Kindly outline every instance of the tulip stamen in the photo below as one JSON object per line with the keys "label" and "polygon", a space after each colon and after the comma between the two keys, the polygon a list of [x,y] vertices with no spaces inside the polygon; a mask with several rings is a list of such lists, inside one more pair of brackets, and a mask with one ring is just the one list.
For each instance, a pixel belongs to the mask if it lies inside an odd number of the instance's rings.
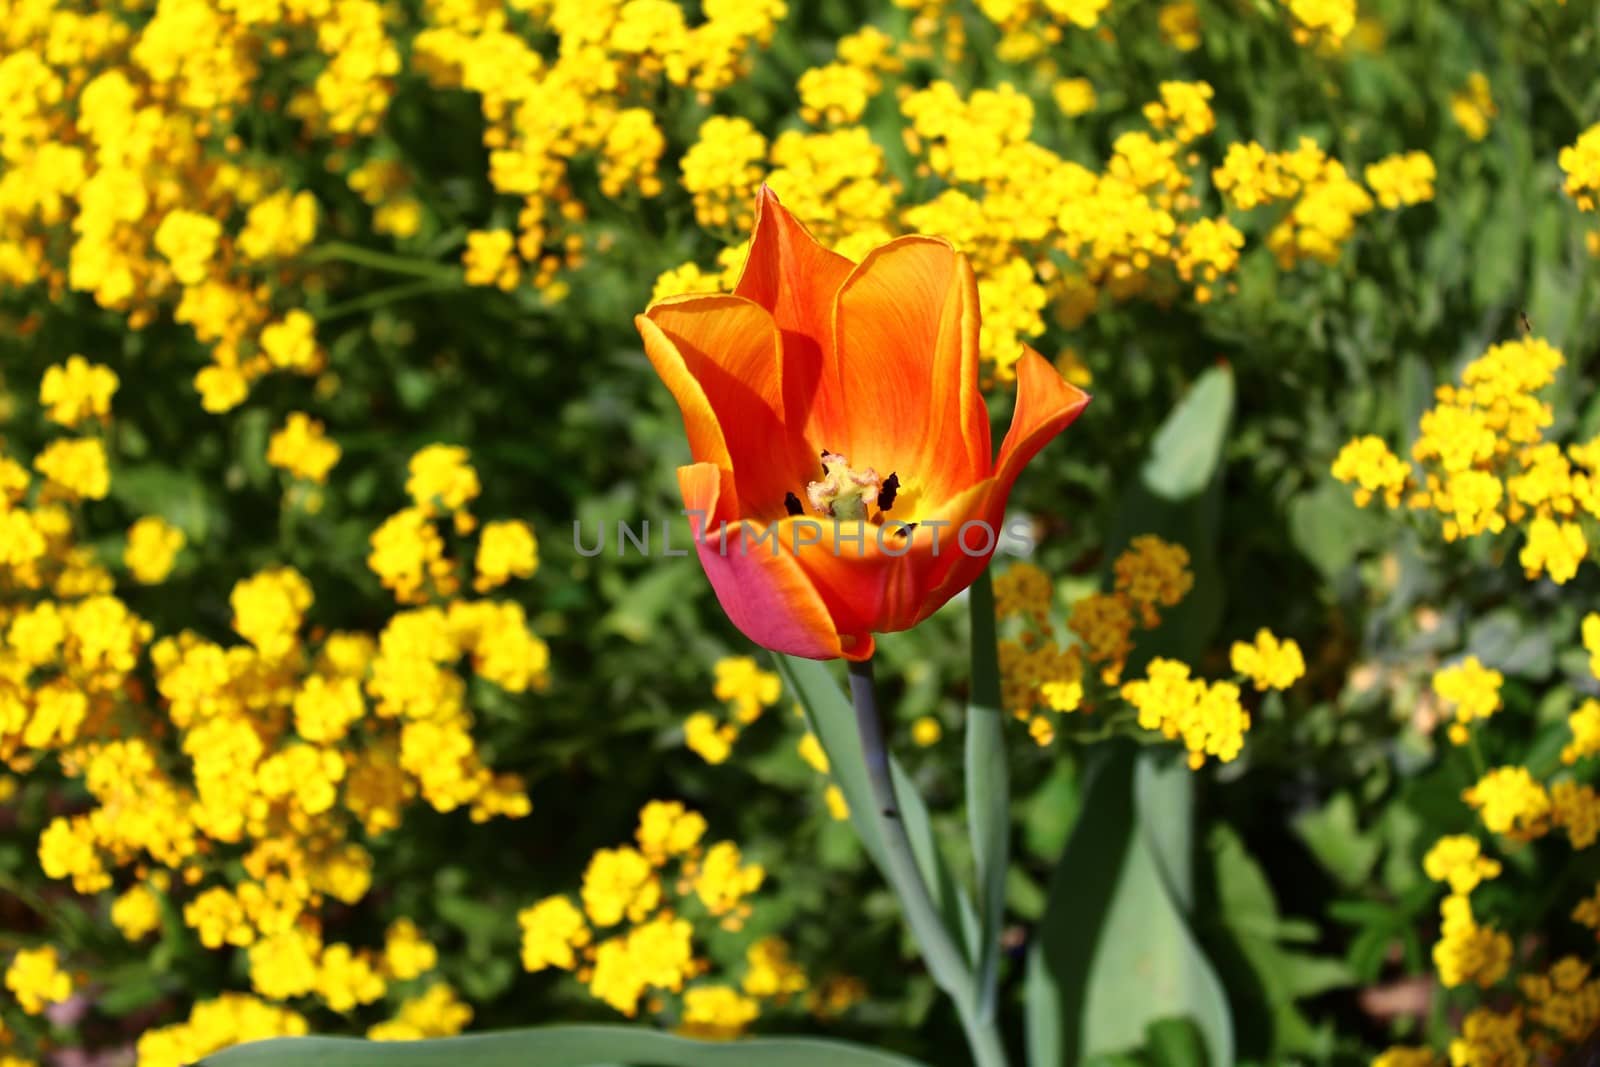
{"label": "tulip stamen", "polygon": [[802,504],[798,497],[792,492],[787,492],[785,496],[785,508],[789,516],[798,516],[804,513],[804,509]]}
{"label": "tulip stamen", "polygon": [[858,471],[850,467],[848,459],[842,455],[825,450],[821,454],[825,478],[821,481],[814,481],[807,484],[807,497],[812,508],[819,513],[840,520],[864,520],[869,518],[870,510],[880,499],[885,483],[873,468],[868,468]]}
{"label": "tulip stamen", "polygon": [[877,505],[881,513],[892,509],[900,484],[897,473],[893,472],[883,482],[877,500]]}

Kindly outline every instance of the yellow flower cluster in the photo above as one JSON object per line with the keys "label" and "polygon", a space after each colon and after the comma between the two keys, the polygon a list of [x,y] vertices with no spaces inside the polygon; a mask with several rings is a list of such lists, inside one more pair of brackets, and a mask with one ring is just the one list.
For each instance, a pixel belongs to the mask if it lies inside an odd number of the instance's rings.
{"label": "yellow flower cluster", "polygon": [[[165,313],[190,326],[213,360],[194,380],[208,411],[225,411],[243,401],[251,382],[274,369],[313,375],[322,365],[309,317],[260,283],[262,271],[304,272],[297,260],[316,235],[317,206],[310,194],[287,187],[282,170],[256,162],[235,130],[240,110],[259,97],[272,60],[291,49],[304,58],[302,81],[283,84],[283,104],[309,137],[364,137],[373,134],[386,110],[399,59],[378,0],[219,5],[193,0],[166,0],[136,9],[109,8],[86,14],[51,0],[36,0],[8,16],[0,95],[9,102],[0,135],[6,178],[0,190],[0,285],[84,293],[140,330]],[[60,422],[84,399],[103,405],[116,380],[75,378],[71,361],[65,373],[46,380],[45,390]]]}
{"label": "yellow flower cluster", "polygon": [[1181,739],[1188,753],[1189,767],[1196,769],[1203,766],[1208,755],[1226,763],[1236,758],[1242,749],[1244,735],[1250,727],[1250,717],[1241,704],[1239,687],[1231,682],[1208,682],[1190,677],[1189,665],[1158,656],[1149,663],[1145,678],[1125,683],[1120,690],[1122,697],[1137,710],[1139,727],[1159,732],[1169,739]]}
{"label": "yellow flower cluster", "polygon": [[1472,141],[1482,141],[1487,136],[1490,125],[1498,112],[1487,77],[1480,71],[1473,71],[1468,77],[1466,84],[1451,97],[1450,108],[1452,119]]}
{"label": "yellow flower cluster", "polygon": [[[1518,868],[1486,853],[1477,835],[1455,834],[1440,837],[1422,859],[1428,878],[1449,886],[1440,911],[1440,933],[1432,952],[1440,983],[1448,988],[1472,985],[1498,989],[1491,1007],[1477,1007],[1466,1014],[1447,1050],[1451,1065],[1558,1063],[1600,1026],[1600,978],[1593,977],[1591,965],[1574,956],[1552,957],[1542,968],[1532,959],[1521,961],[1511,935],[1476,917],[1470,896],[1480,886]],[[1467,805],[1476,811],[1484,829],[1503,838],[1512,850],[1529,841],[1563,834],[1574,854],[1600,843],[1600,793],[1593,785],[1565,774],[1543,778],[1525,765],[1510,764],[1487,770],[1462,796]],[[1435,693],[1456,705],[1458,719],[1451,731],[1499,712],[1501,676],[1470,657],[1434,675]],[[1600,754],[1600,706],[1589,700],[1568,719],[1573,737],[1562,754],[1562,764],[1570,765]],[[1429,1049],[1397,1046],[1374,1062],[1397,1066],[1441,1062]],[[1600,932],[1600,886],[1571,912],[1572,921]],[[1583,624],[1584,644],[1600,660],[1600,615],[1590,615]],[[1516,964],[1513,994],[1503,984]],[[1594,673],[1600,679],[1600,662],[1593,663]]]}
{"label": "yellow flower cluster", "polygon": [[[727,243],[748,228],[754,195],[763,179],[822,242],[853,261],[884,239],[910,232],[943,234],[968,255],[980,285],[982,359],[996,380],[1010,381],[1023,343],[1044,333],[1046,307],[1068,328],[1081,324],[1103,297],[1168,301],[1182,288],[1200,302],[1212,300],[1236,269],[1246,242],[1244,231],[1221,211],[1207,213],[1194,191],[1199,143],[1216,129],[1210,84],[1163,81],[1142,111],[1147,128],[1123,132],[1099,171],[1067,159],[1036,138],[1035,102],[1009,82],[963,94],[948,80],[896,89],[922,200],[889,174],[884,152],[860,121],[870,101],[885,92],[884,81],[920,53],[936,14],[915,20],[909,39],[894,42],[873,30],[845,39],[834,62],[806,71],[799,80],[802,118],[817,131],[788,130],[770,142],[742,117],[707,118],[682,162],[683,188],[692,195],[699,225]],[[1373,197],[1313,142],[1305,139],[1295,151],[1272,155],[1255,143],[1229,145],[1214,184],[1240,212],[1271,201],[1293,201],[1266,241],[1286,268],[1304,258],[1333,263]],[[1061,38],[1062,24],[1095,27],[1105,0],[990,0],[978,6],[1003,31],[999,52],[1015,62],[1036,56]],[[1414,151],[1373,165],[1372,180],[1385,206],[1417,203],[1432,198],[1432,161]],[[732,289],[743,261],[744,247],[730,243],[711,272],[690,261],[660,275],[653,296]],[[1293,0],[1296,17],[1328,39],[1347,34],[1355,12],[1347,0]],[[1096,106],[1093,85],[1082,79],[1059,79],[1052,90],[1058,106],[1068,117],[1085,114]],[[1173,4],[1162,16],[1185,41],[1194,33],[1194,5]],[[957,16],[944,23],[953,46]]]}
{"label": "yellow flower cluster", "polygon": [[1280,0],[1292,17],[1292,36],[1298,44],[1337,50],[1356,27],[1356,5],[1354,0]]}
{"label": "yellow flower cluster", "polygon": [[775,936],[753,941],[745,951],[745,972],[739,985],[699,981],[713,966],[695,950],[696,914],[725,930],[739,931],[750,912],[748,898],[760,888],[766,876],[762,866],[745,862],[737,845],[727,841],[704,846],[705,819],[676,801],[651,801],[641,810],[633,844],[595,852],[584,874],[577,904],[566,894],[546,898],[519,912],[523,966],[532,973],[552,968],[575,973],[595,999],[632,1018],[645,1006],[653,1013],[666,1014],[665,994],[680,996],[679,1031],[696,1037],[735,1038],[759,1016],[762,1002],[782,1004],[811,986],[804,973],[790,958],[787,946]]}
{"label": "yellow flower cluster", "polygon": [[[52,759],[88,798],[49,820],[38,840],[39,868],[84,894],[107,893],[113,924],[131,941],[150,935],[169,906],[207,949],[242,953],[256,999],[232,994],[196,1007],[188,1022],[150,1031],[140,1040],[140,1067],[175,1067],[238,1040],[306,1031],[304,1017],[269,1003],[309,998],[340,1012],[384,998],[391,984],[420,978],[435,968],[438,956],[419,928],[404,919],[392,925],[381,952],[325,938],[326,912],[362,902],[371,887],[373,860],[366,843],[400,826],[414,798],[444,813],[462,807],[476,820],[525,815],[530,806],[520,781],[485,767],[472,734],[464,663],[481,679],[517,694],[543,685],[548,655],[515,602],[441,600],[400,611],[377,633],[307,631],[315,590],[293,567],[270,567],[236,581],[228,598],[235,641],[217,640],[189,630],[161,637],[114,595],[116,579],[78,539],[75,517],[61,503],[87,493],[68,466],[43,461],[65,444],[95,446],[102,480],[110,477],[99,438],[60,439],[46,446],[34,464],[44,478],[0,454],[0,759],[18,773]],[[426,451],[411,471],[415,508],[426,523],[450,521],[459,530],[478,483],[463,453]],[[122,556],[130,580],[147,585],[164,581],[185,541],[181,530],[152,515],[131,527]],[[40,393],[66,424],[109,417],[110,389],[94,367],[67,363]],[[6,972],[7,986],[29,1012],[66,998],[73,988],[53,946],[17,953]],[[402,1007],[389,1032],[397,1036],[455,1032],[471,1013],[437,984]],[[533,571],[520,539],[493,522],[492,572],[521,576]]]}
{"label": "yellow flower cluster", "polygon": [[[662,0],[605,0],[601,3],[520,5],[427,4],[427,25],[413,38],[411,63],[438,89],[464,89],[479,96],[489,161],[488,180],[496,192],[520,201],[515,230],[481,231],[470,236],[464,261],[469,283],[513,288],[528,267],[531,283],[553,301],[565,294],[557,273],[583,262],[585,202],[572,191],[571,162],[581,158],[595,161],[603,197],[656,196],[663,186],[656,172],[667,142],[652,111],[626,104],[671,87],[692,90],[703,99],[732,83],[748,68],[755,47],[765,44],[787,9],[782,0],[709,0],[697,25],[690,26],[682,6]],[[553,60],[531,44],[529,34],[554,38]]]}
{"label": "yellow flower cluster", "polygon": [[[713,695],[724,703],[725,712],[720,715],[701,710],[693,712],[683,721],[684,745],[709,764],[720,764],[727,761],[743,731],[756,722],[781,699],[781,682],[777,674],[761,668],[754,658],[742,657],[723,657],[714,664]],[[797,753],[826,783],[822,797],[832,817],[840,821],[848,817],[848,808],[841,791],[829,778],[829,761],[816,736],[807,731],[797,739]],[[803,718],[803,711],[797,704],[794,709],[797,718]]]}
{"label": "yellow flower cluster", "polygon": [[1266,629],[1260,629],[1252,643],[1235,642],[1230,649],[1230,663],[1234,671],[1248,679],[1258,691],[1288,689],[1304,675],[1306,670],[1303,655],[1297,642],[1292,639],[1280,639]]}
{"label": "yellow flower cluster", "polygon": [[694,711],[684,722],[685,744],[708,763],[717,764],[727,760],[741,732],[760,718],[765,710],[777,704],[781,694],[781,684],[777,674],[761,669],[752,657],[724,657],[714,664],[713,694],[726,705],[726,719],[704,711]]}
{"label": "yellow flower cluster", "polygon": [[1468,725],[1476,720],[1486,719],[1501,708],[1500,690],[1504,680],[1501,672],[1485,667],[1476,656],[1467,656],[1460,662],[1435,673],[1432,682],[1433,692],[1448,705],[1454,707],[1455,719],[1449,730],[1449,738],[1455,745],[1465,744],[1469,737]]}
{"label": "yellow flower cluster", "polygon": [[52,944],[36,948],[19,950],[13,957],[5,972],[4,983],[24,1013],[38,1015],[49,1005],[62,1003],[71,996],[73,989],[72,977],[61,969],[58,950]]}
{"label": "yellow flower cluster", "polygon": [[1572,579],[1588,551],[1588,541],[1579,519],[1583,516],[1600,517],[1600,440],[1563,447],[1544,438],[1554,419],[1552,407],[1537,394],[1552,384],[1565,361],[1561,353],[1542,340],[1530,338],[1495,345],[1463,369],[1460,386],[1439,386],[1433,407],[1422,415],[1411,458],[1422,470],[1421,484],[1381,440],[1369,435],[1349,442],[1332,465],[1335,478],[1355,486],[1356,503],[1364,505],[1380,494],[1386,504],[1439,514],[1445,540],[1500,533],[1510,527],[1523,527],[1526,539],[1519,558],[1530,580],[1544,575],[1560,585]]}

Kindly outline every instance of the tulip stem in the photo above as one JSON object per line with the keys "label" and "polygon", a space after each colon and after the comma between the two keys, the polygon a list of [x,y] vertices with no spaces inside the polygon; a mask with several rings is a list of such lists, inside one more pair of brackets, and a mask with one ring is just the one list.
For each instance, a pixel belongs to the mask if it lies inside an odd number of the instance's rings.
{"label": "tulip stem", "polygon": [[937,984],[953,999],[977,1067],[1006,1067],[1007,1060],[994,1014],[980,1009],[982,998],[972,968],[941,915],[917,860],[901,814],[878,706],[871,659],[849,663],[850,690],[874,805],[874,816],[882,845],[887,876],[902,904],[907,921]]}

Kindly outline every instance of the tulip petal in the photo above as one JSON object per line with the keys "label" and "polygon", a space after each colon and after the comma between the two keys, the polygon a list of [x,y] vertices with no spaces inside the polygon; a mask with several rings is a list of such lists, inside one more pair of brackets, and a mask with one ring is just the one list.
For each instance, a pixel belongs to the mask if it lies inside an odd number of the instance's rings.
{"label": "tulip petal", "polygon": [[848,408],[849,444],[827,446],[845,453],[856,467],[871,466],[883,473],[897,470],[902,480],[920,485],[924,501],[944,501],[989,474],[991,448],[986,411],[977,383],[978,304],[976,286],[969,266],[946,240],[906,236],[873,250],[842,285],[836,310],[837,366],[841,393]]}
{"label": "tulip petal", "polygon": [[[784,392],[787,423],[794,428],[835,425],[842,414],[835,378],[824,378],[824,369],[834,348],[833,306],[840,287],[854,268],[852,261],[825,248],[780,203],[776,195],[763,184],[757,203],[755,228],[749,254],[734,292],[768,309],[781,333],[784,350]],[[827,446],[818,432],[811,441],[819,448]]]}
{"label": "tulip petal", "polygon": [[713,464],[702,463],[678,469],[679,481],[700,561],[725,613],[740,631],[757,644],[777,652],[814,659],[844,658],[862,660],[871,656],[875,646],[871,633],[841,634],[817,590],[782,540],[774,540],[782,531],[756,523],[729,523],[726,528],[715,527],[699,517],[716,515],[725,475]]}
{"label": "tulip petal", "polygon": [[1066,381],[1044,357],[1027,345],[1017,365],[1017,392],[1011,425],[1002,443],[996,463],[995,476],[996,490],[990,508],[1002,512],[1014,482],[1024,466],[1057,434],[1076,419],[1091,399],[1089,395]]}
{"label": "tulip petal", "polygon": [[802,436],[788,434],[783,416],[781,346],[768,311],[751,301],[732,295],[683,296],[651,305],[640,324],[648,356],[680,405],[695,461],[710,462],[734,471],[738,516],[773,519],[784,514],[785,494],[801,490],[817,472],[816,458]]}

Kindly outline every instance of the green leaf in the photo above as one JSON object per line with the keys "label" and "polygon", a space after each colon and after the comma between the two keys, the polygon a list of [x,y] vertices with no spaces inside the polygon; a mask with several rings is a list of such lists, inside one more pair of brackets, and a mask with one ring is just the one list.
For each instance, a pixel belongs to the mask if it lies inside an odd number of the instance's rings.
{"label": "green leaf", "polygon": [[[1092,1055],[1136,1049],[1145,1041],[1145,1027],[1161,1019],[1188,1018],[1202,1034],[1209,1062],[1224,1064],[1233,1062],[1232,1025],[1222,987],[1192,934],[1167,884],[1148,833],[1142,830],[1134,782],[1136,758],[1133,746],[1121,741],[1100,745],[1087,779],[1081,813],[1052,882],[1047,913],[1035,933],[1026,979],[1027,1043],[1030,1067],[1076,1067]],[[1168,813],[1150,811],[1152,821]]]}
{"label": "green leaf", "polygon": [[1107,564],[1135,537],[1151,533],[1188,548],[1194,580],[1193,590],[1175,607],[1163,611],[1163,623],[1156,632],[1143,636],[1126,672],[1135,676],[1152,656],[1169,656],[1190,661],[1202,652],[1220,623],[1225,593],[1216,554],[1216,541],[1221,512],[1221,464],[1223,447],[1232,418],[1234,386],[1231,370],[1217,366],[1202,374],[1166,418],[1153,441],[1139,480],[1126,491],[1120,503],[1115,533],[1108,543]]}
{"label": "green leaf", "polygon": [[1147,1039],[1148,1057],[1154,1067],[1207,1067],[1208,1061],[1203,1036],[1191,1020],[1184,1019],[1164,1019],[1151,1023],[1147,1028]]}
{"label": "green leaf", "polygon": [[[854,709],[824,663],[781,655],[776,662],[788,689],[799,697],[809,725],[828,757],[831,775],[845,797],[852,826],[874,863],[888,876],[883,846],[873,813],[873,794],[867,778],[861,742],[856,726]],[[903,768],[891,755],[890,766],[901,815],[919,867],[939,912],[958,944],[966,944],[970,953],[977,935],[977,916],[972,904],[937,847],[926,806]]]}
{"label": "green leaf", "polygon": [[1310,812],[1297,816],[1293,822],[1294,829],[1323,866],[1347,889],[1367,883],[1381,852],[1382,843],[1370,834],[1364,834],[1358,824],[1354,802],[1348,793],[1334,794],[1320,811]]}
{"label": "green leaf", "polygon": [[1218,465],[1232,412],[1234,388],[1231,371],[1225,367],[1215,367],[1202,374],[1164,422],[1152,441],[1150,455],[1141,472],[1141,480],[1151,493],[1163,500],[1177,502],[1197,496],[1207,488]]}
{"label": "green leaf", "polygon": [[1313,1026],[1300,1011],[1295,1001],[1350,985],[1354,976],[1341,960],[1285,949],[1284,942],[1303,935],[1300,924],[1282,919],[1268,879],[1235,833],[1225,824],[1217,824],[1210,833],[1208,843],[1216,879],[1216,912],[1221,920],[1218,934],[1230,944],[1232,952],[1220,958],[1231,962],[1227,970],[1228,985],[1243,1023],[1240,1042],[1260,1044],[1274,1062],[1297,1055],[1327,1053],[1331,1034]]}
{"label": "green leaf", "polygon": [[839,1041],[804,1038],[774,1038],[729,1042],[699,1041],[630,1026],[556,1026],[423,1041],[372,1042],[351,1038],[287,1038],[248,1043],[202,1059],[199,1067],[296,1067],[337,1063],[338,1067],[611,1067],[812,1067],[821,1062],[833,1067],[920,1067],[915,1060]]}
{"label": "green leaf", "polygon": [[995,1008],[1002,924],[1004,919],[1010,828],[1009,781],[1004,729],[1007,716],[1002,712],[993,587],[987,567],[971,587],[969,602],[971,621],[971,697],[966,714],[965,781],[968,827],[974,862],[979,914],[979,928],[974,975],[978,997],[978,1013],[981,1018],[991,1018]]}

